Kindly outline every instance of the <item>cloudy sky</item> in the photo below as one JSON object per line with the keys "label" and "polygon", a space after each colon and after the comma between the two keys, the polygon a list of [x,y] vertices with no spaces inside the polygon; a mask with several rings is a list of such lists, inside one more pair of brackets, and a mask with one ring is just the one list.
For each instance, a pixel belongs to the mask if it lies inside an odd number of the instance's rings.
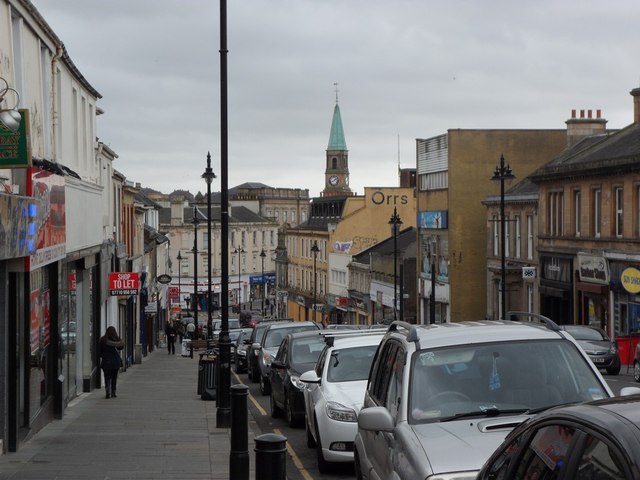
{"label": "cloudy sky", "polygon": [[[640,86],[640,28],[640,2],[587,0],[228,0],[229,187],[252,180],[276,187],[308,188],[311,196],[317,196],[324,186],[325,156],[338,83],[339,101],[349,156],[351,188],[361,195],[365,186],[397,186],[397,166],[415,167],[415,139],[440,135],[449,129],[532,128],[563,129],[572,109],[600,109],[610,128],[620,128],[633,122],[631,89]],[[132,181],[168,193],[176,189],[207,191],[201,177],[210,150],[215,173],[220,174],[220,68],[219,3],[211,0],[31,0],[64,43],[77,68],[103,97],[98,104],[106,113],[98,118],[98,136],[119,155],[115,167]],[[500,152],[486,161],[498,163]],[[219,190],[219,178],[212,187]]]}

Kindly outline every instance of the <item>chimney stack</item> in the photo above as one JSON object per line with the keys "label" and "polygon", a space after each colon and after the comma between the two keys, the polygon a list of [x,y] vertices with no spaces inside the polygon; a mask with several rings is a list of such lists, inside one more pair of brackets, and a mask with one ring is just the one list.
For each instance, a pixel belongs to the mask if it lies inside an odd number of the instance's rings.
{"label": "chimney stack", "polygon": [[[606,119],[601,118],[601,110],[595,110],[595,118],[591,109],[587,110],[581,109],[579,119],[576,115],[576,109],[571,109],[571,118],[565,122],[567,125],[567,134],[568,148],[574,145],[585,137],[606,133]],[[640,88],[638,92],[640,96]]]}
{"label": "chimney stack", "polygon": [[636,124],[640,124],[640,88],[634,88],[630,93],[634,98],[634,123]]}

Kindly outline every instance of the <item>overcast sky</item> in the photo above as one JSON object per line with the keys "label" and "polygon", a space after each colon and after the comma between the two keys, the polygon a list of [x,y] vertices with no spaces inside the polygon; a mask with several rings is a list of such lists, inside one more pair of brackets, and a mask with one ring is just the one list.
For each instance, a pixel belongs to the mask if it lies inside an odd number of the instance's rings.
{"label": "overcast sky", "polygon": [[[563,129],[572,109],[600,109],[610,128],[620,128],[633,122],[631,89],[640,86],[640,2],[633,0],[605,2],[598,0],[467,0],[228,0],[228,57],[229,187],[250,181],[277,187],[308,188],[310,196],[317,196],[324,187],[325,156],[338,83],[339,102],[349,155],[350,187],[360,195],[366,186],[398,186],[397,167],[415,167],[415,138],[429,138],[452,129],[530,128]],[[103,97],[97,104],[106,113],[98,118],[98,137],[119,155],[114,166],[132,181],[168,194],[176,189],[206,192],[202,178],[208,150],[212,153],[214,173],[220,174],[220,68],[219,3],[211,0],[31,0],[66,46],[77,68]],[[486,161],[497,163],[501,152]],[[219,191],[219,177],[211,188]]]}

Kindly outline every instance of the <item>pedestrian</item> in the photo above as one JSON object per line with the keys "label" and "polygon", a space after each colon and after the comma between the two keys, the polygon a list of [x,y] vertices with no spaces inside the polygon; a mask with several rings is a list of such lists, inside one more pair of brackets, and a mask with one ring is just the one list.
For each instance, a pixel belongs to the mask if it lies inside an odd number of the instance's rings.
{"label": "pedestrian", "polygon": [[177,332],[180,344],[181,343],[182,343],[185,333],[185,329],[184,325],[182,321],[178,321],[177,328]]}
{"label": "pedestrian", "polygon": [[193,321],[192,321],[188,323],[186,328],[187,332],[187,335],[189,339],[194,340],[195,338],[195,325]]}
{"label": "pedestrian", "polygon": [[165,326],[165,330],[167,338],[167,342],[168,354],[175,354],[175,345],[177,334],[177,330],[175,326],[171,320],[168,320]]}
{"label": "pedestrian", "polygon": [[119,370],[122,366],[122,359],[119,351],[124,348],[124,342],[118,335],[115,327],[109,326],[104,334],[99,341],[99,354],[101,359],[100,366],[104,373],[106,398],[116,398],[117,375]]}

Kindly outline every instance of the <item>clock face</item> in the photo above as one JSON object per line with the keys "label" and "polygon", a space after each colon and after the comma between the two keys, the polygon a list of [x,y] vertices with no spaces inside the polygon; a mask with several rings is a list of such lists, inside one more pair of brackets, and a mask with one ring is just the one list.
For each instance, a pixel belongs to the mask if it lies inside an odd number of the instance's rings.
{"label": "clock face", "polygon": [[337,176],[333,175],[334,176],[329,177],[329,181],[330,185],[335,186],[337,186],[339,182],[339,178]]}

